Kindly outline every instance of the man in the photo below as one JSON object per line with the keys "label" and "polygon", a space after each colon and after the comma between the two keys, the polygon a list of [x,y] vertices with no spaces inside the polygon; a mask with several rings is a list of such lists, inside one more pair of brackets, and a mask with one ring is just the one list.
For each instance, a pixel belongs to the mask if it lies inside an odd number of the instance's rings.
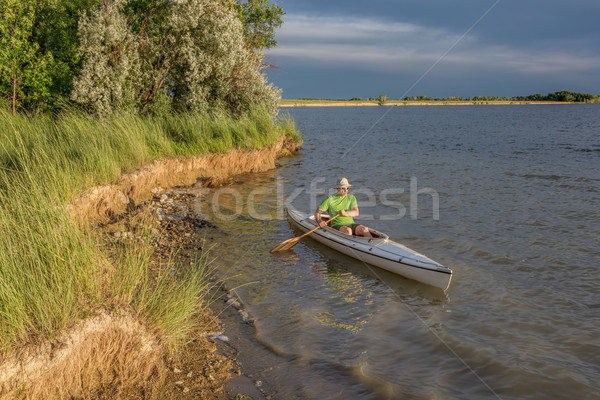
{"label": "man", "polygon": [[338,212],[340,215],[331,221],[331,227],[345,234],[368,237],[373,237],[367,227],[355,223],[352,217],[359,216],[359,211],[355,196],[348,194],[348,191],[351,186],[346,178],[344,177],[338,181],[337,188],[337,193],[326,197],[319,206],[314,215],[317,222],[321,227],[326,226],[326,222],[322,220],[321,215],[326,209],[332,219]]}

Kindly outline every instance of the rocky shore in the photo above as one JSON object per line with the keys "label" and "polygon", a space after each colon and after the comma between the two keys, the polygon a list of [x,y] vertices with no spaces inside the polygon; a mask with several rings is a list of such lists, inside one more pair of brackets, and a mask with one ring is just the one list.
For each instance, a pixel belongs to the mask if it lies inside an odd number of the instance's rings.
{"label": "rocky shore", "polygon": [[[157,332],[128,310],[112,309],[109,303],[101,303],[96,310],[58,335],[42,342],[28,344],[0,360],[0,397],[25,399],[48,398],[131,399],[269,399],[268,388],[252,371],[250,362],[242,366],[239,360],[241,337],[247,346],[254,331],[252,320],[235,294],[214,277],[210,277],[206,299],[213,302],[194,320],[195,330],[184,347],[175,352],[165,351],[163,336],[169,332]],[[181,205],[194,201],[204,191],[232,182],[230,177],[246,172],[259,172],[274,168],[277,158],[297,152],[301,145],[283,136],[276,144],[257,150],[235,150],[222,154],[209,154],[188,158],[159,160],[122,176],[115,183],[91,188],[73,200],[67,207],[68,216],[98,232],[99,246],[109,248],[106,262],[119,262],[109,254],[123,247],[119,243],[151,240],[152,250],[149,279],[154,279],[159,268],[167,266],[176,278],[181,271],[198,266],[207,237],[219,227]],[[231,333],[224,329],[224,321]]]}
{"label": "rocky shore", "polygon": [[[178,399],[271,399],[270,395],[264,391],[263,382],[255,377],[251,367],[243,365],[236,359],[244,349],[240,347],[240,335],[245,336],[245,346],[259,346],[255,343],[249,344],[253,335],[253,319],[244,308],[239,298],[222,282],[211,276],[212,285],[210,297],[212,301],[206,313],[198,317],[202,328],[195,333],[192,341],[174,357],[165,360],[168,372],[160,384],[159,398]],[[151,219],[152,228],[156,235],[154,243],[155,250],[152,262],[158,266],[170,261],[175,267],[172,274],[178,274],[177,268],[187,268],[195,265],[211,235],[218,226],[194,213],[192,206],[197,197],[206,193],[210,188],[231,183],[231,178],[200,179],[193,186],[176,188],[156,194],[149,200],[138,205],[118,221],[103,226],[109,241],[135,240],[136,221]],[[224,328],[224,322],[229,328]]]}

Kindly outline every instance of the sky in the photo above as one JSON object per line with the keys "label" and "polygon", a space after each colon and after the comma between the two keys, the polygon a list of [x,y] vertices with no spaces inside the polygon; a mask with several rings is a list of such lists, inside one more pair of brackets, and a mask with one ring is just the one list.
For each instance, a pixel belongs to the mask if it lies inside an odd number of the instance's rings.
{"label": "sky", "polygon": [[378,97],[383,94],[392,99],[423,95],[438,98],[454,96],[521,96],[565,90],[584,93],[600,94],[600,0],[369,0],[278,0],[277,4],[285,10],[283,26],[275,33],[278,46],[265,52],[265,62],[274,65],[265,71],[270,82],[282,89],[282,98],[306,98],[341,99]]}

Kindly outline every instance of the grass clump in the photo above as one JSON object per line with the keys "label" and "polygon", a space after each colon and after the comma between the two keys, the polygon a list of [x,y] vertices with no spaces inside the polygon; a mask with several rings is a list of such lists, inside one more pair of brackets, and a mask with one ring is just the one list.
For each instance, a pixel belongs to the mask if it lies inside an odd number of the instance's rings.
{"label": "grass clump", "polygon": [[226,151],[233,148],[258,148],[274,142],[282,136],[299,137],[291,121],[274,122],[266,111],[258,110],[241,118],[201,115],[170,115],[166,117],[144,117],[128,114],[121,114],[102,120],[76,113],[68,113],[55,118],[15,116],[0,110],[0,255],[0,352],[4,353],[38,338],[51,338],[80,319],[92,314],[99,308],[110,308],[140,316],[156,331],[161,333],[175,346],[183,341],[192,327],[192,317],[207,301],[200,296],[207,286],[206,263],[201,260],[195,268],[190,268],[181,279],[175,279],[168,264],[151,273],[149,264],[152,248],[149,242],[150,233],[141,233],[137,239],[111,250],[99,234],[90,227],[82,226],[73,221],[67,212],[67,203],[90,186],[112,182],[122,173],[158,158]]}

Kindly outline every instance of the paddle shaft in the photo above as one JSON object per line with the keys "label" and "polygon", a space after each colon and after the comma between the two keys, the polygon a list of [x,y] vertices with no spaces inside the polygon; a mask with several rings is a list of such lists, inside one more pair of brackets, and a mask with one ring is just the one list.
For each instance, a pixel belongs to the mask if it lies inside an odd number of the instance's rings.
{"label": "paddle shaft", "polygon": [[[319,225],[317,221],[317,227],[312,229],[304,234],[298,237],[298,239],[302,238],[302,237],[306,236],[320,228],[322,227],[320,226]],[[340,214],[339,212],[338,214],[333,217],[334,218],[329,219],[326,223],[330,223],[333,219],[337,218]]]}
{"label": "paddle shaft", "polygon": [[[298,243],[300,239],[308,235],[316,230],[320,228],[320,226],[318,226],[313,229],[298,237],[295,237],[287,240],[281,243],[270,250],[271,253],[283,250],[288,250],[292,248]],[[339,212],[337,215],[327,221],[327,223],[328,223],[339,216]]]}

